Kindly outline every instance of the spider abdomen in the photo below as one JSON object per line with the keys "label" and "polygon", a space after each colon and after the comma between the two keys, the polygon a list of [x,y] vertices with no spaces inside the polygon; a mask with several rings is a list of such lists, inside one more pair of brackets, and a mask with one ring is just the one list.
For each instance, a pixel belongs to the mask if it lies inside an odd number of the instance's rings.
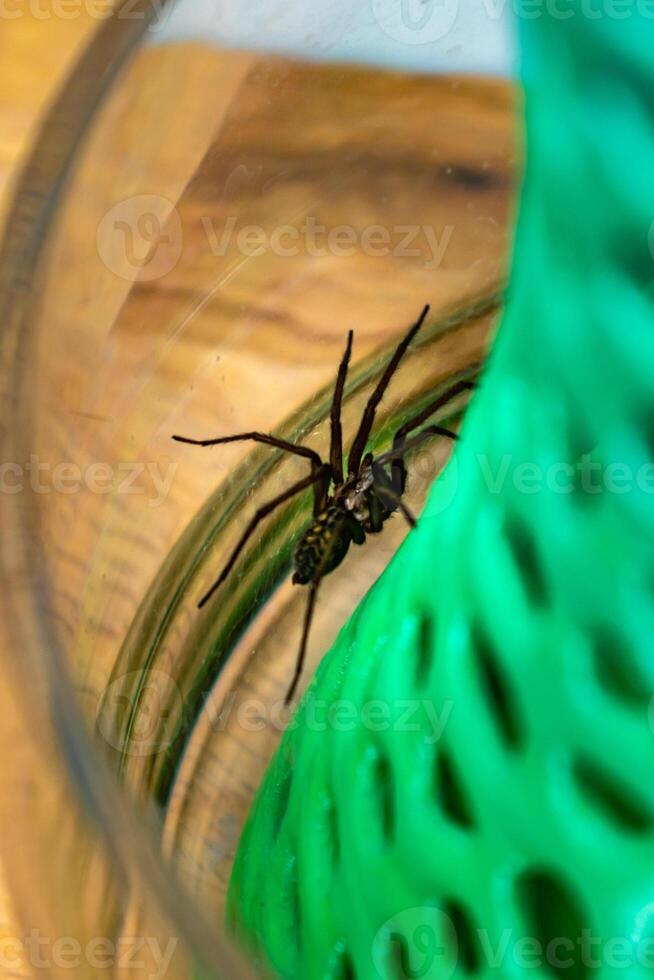
{"label": "spider abdomen", "polygon": [[339,506],[333,504],[326,507],[313,521],[300,538],[296,547],[293,560],[294,568],[293,582],[299,584],[307,584],[329,573],[341,563],[347,552],[352,539],[350,516]]}

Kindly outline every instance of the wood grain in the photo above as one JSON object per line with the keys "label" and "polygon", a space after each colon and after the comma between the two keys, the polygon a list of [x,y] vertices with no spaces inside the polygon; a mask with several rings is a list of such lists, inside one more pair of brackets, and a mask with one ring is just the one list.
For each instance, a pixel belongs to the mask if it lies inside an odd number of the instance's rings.
{"label": "wood grain", "polygon": [[[244,73],[195,172],[163,227],[163,236],[184,243],[171,271],[124,290],[99,262],[90,272],[104,301],[75,305],[75,280],[65,287],[77,322],[57,323],[58,333],[72,330],[88,361],[83,375],[73,365],[51,364],[43,386],[57,388],[56,433],[47,427],[45,442],[71,447],[71,420],[62,421],[62,406],[73,419],[75,459],[82,468],[91,460],[144,460],[177,468],[164,504],[153,509],[145,496],[75,497],[65,514],[59,501],[47,521],[57,616],[90,721],[112,673],[120,645],[146,589],[175,540],[209,494],[250,449],[236,444],[209,453],[169,443],[172,432],[206,436],[255,428],[272,430],[332,378],[348,326],[356,330],[355,362],[395,339],[427,300],[438,316],[497,286],[504,274],[507,222],[514,165],[512,92],[502,83],[460,79],[430,79],[258,59]],[[228,733],[200,733],[176,785],[166,818],[165,846],[176,855],[185,884],[219,922],[234,846],[247,805],[279,732],[269,729],[246,742],[236,723]],[[389,558],[403,533],[398,526],[375,551],[371,551],[329,588],[316,625],[314,652],[318,654]],[[260,655],[249,681],[249,696],[265,690],[273,697],[289,668],[284,657],[273,665],[273,647],[295,649],[301,598],[283,594],[276,609],[271,640],[254,633],[242,641],[245,658],[254,647]],[[99,181],[93,162],[108,151],[123,109],[89,153],[76,190],[88,211],[82,218],[73,200],[55,282],[60,297],[75,236],[83,247],[100,215],[90,209],[86,181]],[[343,229],[355,239],[344,255],[331,244],[309,242],[306,221],[325,229]],[[265,245],[260,255],[248,255],[237,235],[247,227],[259,229]],[[365,232],[372,227],[387,231],[391,245],[383,255],[364,246]],[[271,244],[280,227],[295,244],[293,254],[283,254]],[[448,244],[435,265],[424,228]],[[158,667],[175,675],[177,649],[171,645]],[[488,326],[468,341],[481,357]],[[134,758],[127,771],[139,787],[142,768]],[[221,249],[216,242],[233,221],[232,237]],[[134,73],[151,74],[150,52]],[[106,207],[117,192],[112,182],[102,200]],[[408,230],[415,234],[407,250],[399,247]],[[456,363],[443,354],[443,376]],[[90,230],[80,236],[80,219]]]}
{"label": "wood grain", "polygon": [[[129,167],[98,168],[98,161],[139,153],[142,115],[153,107],[140,86],[160,52],[150,49],[139,58],[125,86],[97,128],[62,217],[43,305],[42,354],[37,366],[39,395],[50,410],[39,417],[38,447],[45,460],[71,460],[83,470],[98,460],[119,467],[135,460],[175,471],[163,505],[152,507],[154,488],[143,476],[143,493],[52,495],[42,497],[43,536],[54,585],[53,609],[91,717],[108,679],[120,643],[147,586],[177,536],[211,490],[249,450],[240,443],[205,454],[169,441],[173,432],[203,435],[276,426],[332,377],[348,326],[356,329],[355,361],[390,341],[428,300],[437,315],[500,282],[503,272],[513,153],[510,91],[500,83],[393,76],[350,69],[321,69],[259,59],[239,81],[242,63],[231,64],[214,115],[214,133],[189,185],[174,187],[180,172],[161,173],[152,163],[136,183]],[[133,285],[105,266],[94,247],[97,228],[108,208],[140,189],[176,202],[162,236],[182,237],[181,255],[165,276]],[[296,253],[284,256],[269,246],[258,257],[244,254],[237,232],[250,225],[262,229],[267,242],[280,226],[300,229]],[[346,256],[327,246],[312,250],[301,229],[308,217],[324,228],[350,228],[357,241]],[[433,269],[424,236],[407,256],[398,247],[407,226],[450,235],[442,261]],[[226,59],[209,51],[179,49],[173,57],[213,68],[224,76]],[[395,247],[386,254],[369,254],[360,242],[370,227],[386,229]],[[237,225],[223,254],[217,254],[208,227],[219,236],[231,219]],[[152,132],[168,131],[175,120],[169,105]],[[53,357],[50,337],[77,357]]]}
{"label": "wood grain", "polygon": [[[166,554],[211,491],[249,451],[239,444],[206,454],[170,443],[175,430],[199,435],[278,426],[332,378],[347,328],[356,329],[355,361],[390,343],[427,301],[438,315],[496,287],[504,279],[510,199],[515,169],[514,94],[505,83],[475,79],[425,78],[337,67],[318,67],[236,53],[227,55],[198,44],[141,50],[93,126],[51,243],[34,353],[35,451],[52,470],[66,463],[86,474],[93,463],[109,464],[117,474],[130,464],[150,465],[173,478],[162,499],[147,469],[136,481],[143,493],[128,493],[115,480],[109,493],[54,491],[41,496],[39,518],[41,555],[51,587],[50,610],[85,712],[92,725],[127,630]],[[219,807],[217,792],[225,789],[224,756],[218,742],[200,738],[192,783],[175,794],[166,825],[166,846],[180,853],[179,865],[188,888],[218,915],[238,827],[270,741],[257,750],[232,807]],[[5,111],[7,136],[0,146],[0,178],[10,182],[11,167],[29,143],[28,131],[48,105],[37,99],[39,73],[34,71]],[[326,645],[339,621],[388,558],[399,538],[390,536],[382,550],[332,592],[316,637]],[[81,22],[48,35],[52,47],[40,65],[58,80],[91,27]],[[258,228],[265,248],[255,256],[239,236],[249,226]],[[21,24],[21,51],[38,50],[37,29]],[[297,629],[297,608],[282,595],[286,628]],[[158,234],[135,235],[144,215]],[[373,247],[373,229],[382,229],[388,248]],[[487,328],[474,335],[475,350],[482,351]],[[266,645],[253,634],[244,644]],[[312,242],[309,229],[324,228]]]}

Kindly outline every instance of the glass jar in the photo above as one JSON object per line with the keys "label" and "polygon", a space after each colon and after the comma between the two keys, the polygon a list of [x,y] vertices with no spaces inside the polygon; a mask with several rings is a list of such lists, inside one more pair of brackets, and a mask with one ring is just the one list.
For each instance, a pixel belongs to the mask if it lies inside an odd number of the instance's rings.
{"label": "glass jar", "polygon": [[[47,960],[52,975],[139,975],[248,977],[251,969],[222,933],[222,911],[231,862],[248,805],[288,718],[282,703],[296,654],[305,593],[286,579],[292,545],[311,512],[307,497],[298,498],[261,525],[222,591],[200,612],[195,606],[257,506],[306,473],[305,461],[244,443],[201,449],[172,442],[175,432],[199,438],[263,428],[327,451],[330,396],[347,329],[355,330],[355,349],[344,409],[344,434],[351,437],[383,361],[427,301],[432,313],[380,408],[372,445],[386,447],[395,429],[448,381],[477,371],[495,314],[503,275],[513,158],[511,91],[504,82],[412,76],[356,67],[313,65],[194,43],[157,44],[148,29],[149,5],[130,4],[142,18],[114,16],[100,24],[49,114],[20,181],[5,235],[0,285],[3,309],[3,670],[0,731],[7,759],[0,831],[3,863],[17,923],[16,966]],[[390,559],[407,531],[398,517],[324,582],[304,682],[350,612]],[[408,499],[417,509],[450,448],[437,440],[412,458]]]}

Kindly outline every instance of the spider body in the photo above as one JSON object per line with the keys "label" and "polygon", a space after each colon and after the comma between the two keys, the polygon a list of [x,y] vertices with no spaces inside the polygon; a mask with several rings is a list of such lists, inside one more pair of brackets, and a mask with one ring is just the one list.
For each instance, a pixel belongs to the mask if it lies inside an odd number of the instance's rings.
{"label": "spider body", "polygon": [[348,513],[352,515],[359,527],[365,533],[360,543],[365,540],[365,535],[379,533],[387,519],[391,516],[392,510],[386,506],[376,490],[376,481],[372,465],[373,457],[369,455],[366,459],[358,478],[352,480],[341,487],[336,497]]}
{"label": "spider body", "polygon": [[318,581],[337,567],[344,559],[352,543],[359,545],[364,544],[368,534],[379,533],[392,512],[385,505],[374,489],[374,476],[371,461],[362,470],[359,477],[339,486],[328,496],[326,505],[300,537],[295,549],[293,559],[294,569],[293,584],[307,584]]}
{"label": "spider body", "polygon": [[390,450],[376,457],[365,451],[374,422],[376,410],[409,344],[422,325],[429,309],[426,305],[421,315],[396,348],[366,405],[348,456],[346,474],[344,470],[341,418],[342,399],[352,349],[353,331],[349,332],[346,348],[338,370],[331,410],[330,462],[324,462],[313,449],[263,433],[255,432],[203,440],[172,436],[176,441],[202,446],[211,446],[228,442],[248,440],[266,444],[307,459],[311,465],[310,474],[261,507],[250,521],[217,580],[199,602],[200,607],[206,604],[232,570],[243,548],[260,522],[281,505],[303,490],[312,488],[314,496],[313,520],[298,539],[293,556],[293,583],[308,586],[309,593],[295,673],[286,697],[286,704],[291,700],[301,674],[318,588],[323,578],[342,563],[352,543],[362,545],[368,535],[379,533],[392,514],[399,510],[412,528],[417,523],[402,498],[405,491],[407,475],[404,454],[435,434],[456,439],[455,433],[439,425],[424,425],[438,410],[464,391],[474,388],[474,382],[463,379],[435,398],[396,432]]}
{"label": "spider body", "polygon": [[308,584],[316,581],[333,571],[344,559],[353,540],[361,544],[365,539],[365,534],[356,520],[343,506],[341,501],[332,500],[303,533],[296,546],[293,558],[294,573],[293,584]]}

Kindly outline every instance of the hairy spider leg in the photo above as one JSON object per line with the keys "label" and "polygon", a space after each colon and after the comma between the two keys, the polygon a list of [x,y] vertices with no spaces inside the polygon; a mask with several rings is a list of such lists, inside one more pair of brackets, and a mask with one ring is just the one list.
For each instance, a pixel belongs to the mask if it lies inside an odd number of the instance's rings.
{"label": "hairy spider leg", "polygon": [[456,441],[459,437],[457,433],[440,425],[431,425],[426,427],[410,439],[378,457],[375,463],[383,465],[391,462],[391,485],[394,493],[398,496],[403,496],[406,490],[407,474],[406,464],[404,460],[404,455],[411,450],[422,444],[430,438],[437,435]]}
{"label": "hairy spider leg", "polygon": [[308,643],[308,639],[314,613],[318,588],[323,578],[319,578],[318,580],[310,584],[303,624],[302,636],[294,673],[292,680],[286,694],[284,703],[287,707],[293,698],[303,670]]}
{"label": "hairy spider leg", "polygon": [[335,544],[336,539],[332,538],[330,546],[326,551],[316,577],[309,585],[309,593],[306,606],[300,645],[296,661],[296,665],[293,677],[285,698],[285,705],[288,706],[294,695],[304,667],[308,645],[308,639],[313,618],[318,590],[324,576],[324,570],[329,564]]}
{"label": "hairy spider leg", "polygon": [[260,522],[278,507],[305,489],[322,482],[323,486],[328,485],[331,474],[329,464],[321,464],[321,468],[293,485],[285,491],[265,504],[257,510],[246,528],[217,580],[203,597],[198,604],[198,608],[203,607],[209,600],[229,574],[242,550]]}
{"label": "hairy spider leg", "polygon": [[[397,431],[393,440],[393,450],[379,459],[393,460],[391,468],[393,490],[401,496],[405,491],[407,475],[406,468],[400,449],[406,444],[408,450],[417,443],[406,443],[406,436],[420,426],[437,411],[464,391],[473,390],[477,387],[477,383],[466,380],[460,380],[438,396],[422,410],[402,425]],[[449,429],[439,426],[432,426],[422,431],[428,434],[438,434],[454,440],[458,437]]]}
{"label": "hairy spider leg", "polygon": [[[253,431],[244,433],[210,439],[195,439],[176,435],[172,436],[173,440],[183,443],[203,447],[207,447],[239,441],[252,441],[269,445],[289,453],[309,459],[311,463],[312,472],[317,472],[324,464],[319,454],[310,448],[264,433]],[[314,517],[318,514],[322,508],[324,500],[316,495],[314,501]]]}
{"label": "hairy spider leg", "polygon": [[374,422],[376,409],[381,401],[396,370],[410,343],[421,327],[430,308],[427,304],[422,311],[418,320],[409,330],[396,349],[388,363],[384,372],[366,405],[359,428],[353,441],[348,460],[348,471],[351,476],[358,472],[363,454]]}
{"label": "hairy spider leg", "polygon": [[376,461],[372,464],[373,482],[375,492],[389,511],[399,510],[411,528],[416,526],[417,520],[408,506],[392,485],[391,481],[380,463]]}
{"label": "hairy spider leg", "polygon": [[343,451],[342,434],[341,413],[344,388],[351,355],[353,339],[353,331],[349,330],[346,347],[338,370],[331,410],[331,426],[330,459],[334,484],[340,486],[343,482]]}
{"label": "hairy spider leg", "polygon": [[[410,526],[414,527],[417,521],[401,497],[405,493],[406,478],[406,468],[403,458],[405,454],[435,435],[439,435],[455,441],[459,438],[457,433],[440,425],[427,426],[409,440],[405,438],[406,431],[422,423],[430,407],[433,412],[444,403],[443,398],[448,401],[462,390],[476,387],[472,382],[465,382],[465,389],[457,386],[445,395],[438,398],[438,404],[433,403],[403,426],[396,435],[393,448],[377,457],[372,466],[375,491],[380,497],[393,505],[392,509],[400,509]],[[391,462],[392,474],[390,480],[383,466]]]}
{"label": "hairy spider leg", "polygon": [[[401,508],[401,503],[406,487],[407,472],[403,457],[405,453],[420,445],[435,435],[439,435],[455,441],[459,438],[457,434],[450,430],[438,425],[432,425],[426,427],[413,437],[396,448],[392,449],[378,457],[373,468],[373,478],[378,469],[391,462],[391,475],[390,482],[392,495],[398,502],[397,506]],[[381,468],[381,472],[388,481],[388,478],[385,471]],[[396,464],[401,463],[401,468]],[[414,527],[416,522],[413,517]]]}

